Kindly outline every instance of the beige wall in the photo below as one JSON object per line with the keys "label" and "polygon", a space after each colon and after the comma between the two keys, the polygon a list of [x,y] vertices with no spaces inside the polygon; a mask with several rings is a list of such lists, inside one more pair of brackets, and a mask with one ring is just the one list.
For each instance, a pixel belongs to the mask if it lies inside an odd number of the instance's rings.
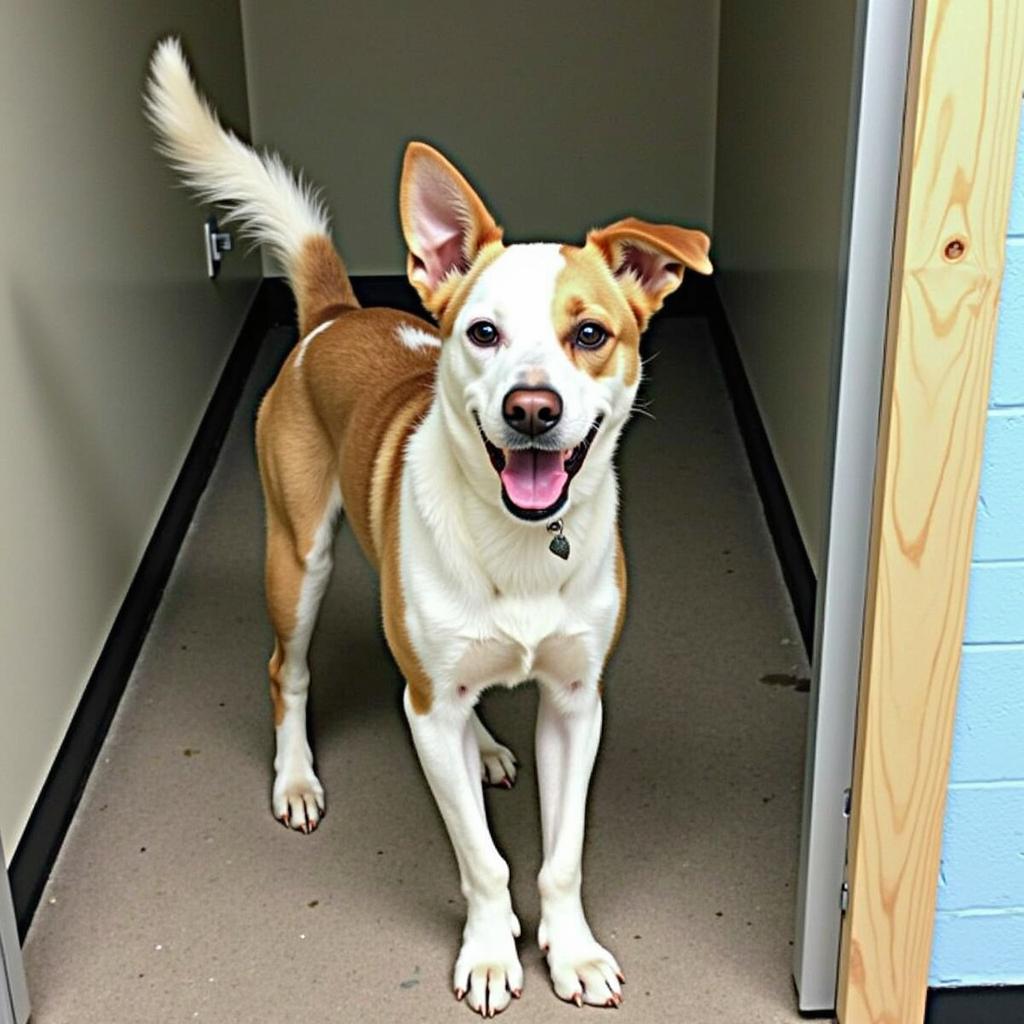
{"label": "beige wall", "polygon": [[233,0],[178,0],[77,4],[16,0],[4,4],[0,42],[0,212],[0,462],[4,489],[0,509],[0,606],[4,659],[0,683],[0,829],[10,856],[197,427],[253,291],[259,260],[235,255],[224,278],[215,287],[205,280],[200,241],[201,216],[156,157],[140,112],[139,91],[151,43],[172,28],[181,32],[202,76],[232,121],[246,125],[246,97],[238,6]]}
{"label": "beige wall", "polygon": [[741,354],[812,562],[817,568],[822,529],[827,423],[838,277],[838,256],[856,0],[722,0],[713,251],[719,282]]}
{"label": "beige wall", "polygon": [[278,148],[322,186],[335,217],[337,239],[354,273],[402,273],[405,258],[397,223],[397,179],[403,145],[412,138],[426,139],[446,151],[484,193],[511,240],[580,239],[587,228],[629,214],[702,226],[710,226],[714,147],[718,0],[637,0],[603,5],[585,0],[505,4],[450,0],[441,3],[316,0],[297,7],[265,0],[242,0],[252,124],[257,141]]}

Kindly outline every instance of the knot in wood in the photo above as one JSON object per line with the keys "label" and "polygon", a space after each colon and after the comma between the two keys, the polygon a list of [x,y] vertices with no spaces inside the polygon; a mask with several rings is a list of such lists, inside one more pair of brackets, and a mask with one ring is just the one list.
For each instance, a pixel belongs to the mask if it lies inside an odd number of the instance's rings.
{"label": "knot in wood", "polygon": [[958,237],[955,237],[945,244],[944,253],[945,259],[950,262],[956,262],[963,258],[967,248],[966,240]]}

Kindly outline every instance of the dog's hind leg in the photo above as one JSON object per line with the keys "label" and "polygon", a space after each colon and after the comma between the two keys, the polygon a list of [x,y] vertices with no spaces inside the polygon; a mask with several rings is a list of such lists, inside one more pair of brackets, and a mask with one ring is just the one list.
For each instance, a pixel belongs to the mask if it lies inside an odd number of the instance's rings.
{"label": "dog's hind leg", "polygon": [[307,652],[332,565],[334,525],[341,505],[337,482],[330,477],[328,459],[312,459],[310,450],[282,452],[288,441],[278,433],[269,439],[263,438],[262,421],[258,428],[258,444],[267,510],[266,586],[268,610],[276,641],[268,667],[276,737],[272,802],[274,816],[292,829],[307,833],[315,829],[325,810],[324,791],[313,769],[313,757],[307,737],[306,710],[309,680]]}
{"label": "dog's hind leg", "polygon": [[514,754],[493,737],[474,710],[471,716],[471,723],[479,746],[482,778],[487,785],[511,788],[517,777],[517,763]]}
{"label": "dog's hind leg", "polygon": [[268,513],[266,581],[269,613],[276,637],[269,668],[276,737],[275,776],[272,797],[273,815],[292,828],[306,833],[315,829],[325,809],[324,790],[313,769],[313,757],[307,737],[306,710],[309,680],[307,653],[317,615],[332,565],[333,521],[340,505],[335,492],[321,508],[320,522],[312,537],[296,538],[277,519],[276,513]]}

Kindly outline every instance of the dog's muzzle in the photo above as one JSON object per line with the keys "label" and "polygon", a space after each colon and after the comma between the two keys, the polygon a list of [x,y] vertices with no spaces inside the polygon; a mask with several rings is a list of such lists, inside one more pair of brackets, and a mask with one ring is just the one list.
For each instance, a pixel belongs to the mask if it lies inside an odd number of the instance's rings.
{"label": "dog's muzzle", "polygon": [[[500,479],[502,500],[509,512],[518,518],[528,521],[546,520],[557,514],[566,503],[572,478],[580,471],[604,417],[600,415],[594,422],[583,441],[570,450],[554,450],[533,446],[521,448],[502,449],[493,444],[484,433],[480,420],[476,417],[478,429],[491,463]],[[561,414],[560,400],[558,406],[558,418]],[[506,405],[513,393],[506,397]]]}

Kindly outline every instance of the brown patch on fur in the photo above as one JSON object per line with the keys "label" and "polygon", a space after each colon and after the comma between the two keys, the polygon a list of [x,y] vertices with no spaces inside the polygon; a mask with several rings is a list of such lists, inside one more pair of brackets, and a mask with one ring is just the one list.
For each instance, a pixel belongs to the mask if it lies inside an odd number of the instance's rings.
{"label": "brown patch on fur", "polygon": [[440,349],[430,346],[410,348],[399,339],[399,327],[410,326],[434,334],[432,327],[413,317],[385,309],[368,309],[345,313],[309,348],[302,364],[313,411],[331,437],[334,469],[340,481],[346,518],[368,558],[380,570],[383,622],[388,645],[409,687],[412,705],[417,714],[430,709],[432,687],[411,645],[405,625],[405,604],[401,580],[399,521],[401,476],[408,440],[430,408]]}
{"label": "brown patch on fur", "polygon": [[630,308],[641,330],[645,329],[647,322],[647,316],[644,310],[636,300],[627,300]]}
{"label": "brown patch on fur", "polygon": [[351,310],[353,306],[337,303],[326,306],[319,310],[310,318],[309,329],[305,334],[300,335],[300,341],[322,324],[337,318],[342,313]]}
{"label": "brown patch on fur", "polygon": [[304,336],[321,323],[331,318],[323,313],[330,307],[333,315],[338,308],[358,308],[359,304],[354,293],[347,271],[340,256],[329,239],[322,235],[312,235],[304,241],[290,275],[297,304],[300,336]]}
{"label": "brown patch on fur", "polygon": [[616,549],[615,578],[620,600],[615,627],[611,644],[608,653],[609,657],[617,645],[621,634],[625,619],[628,591],[627,568],[621,537],[621,533],[616,526]]}
{"label": "brown patch on fur", "polygon": [[710,241],[704,232],[671,225],[651,223],[630,217],[587,234],[587,247],[599,253],[604,263],[614,275],[635,315],[641,332],[645,329],[651,316],[660,309],[666,297],[678,288],[682,281],[685,268],[691,268],[702,274],[709,274],[713,271],[708,255]]}
{"label": "brown patch on fur", "polygon": [[[615,533],[615,577],[616,587],[619,593],[619,605],[615,625],[611,642],[605,655],[604,669],[608,663],[618,644],[624,624],[627,604],[628,588],[626,563],[620,530],[616,524]],[[604,687],[603,677],[598,686],[598,691],[603,697]]]}
{"label": "brown patch on fur", "polygon": [[413,712],[422,715],[429,711],[432,704],[432,685],[411,644],[405,622],[405,604],[401,576],[400,545],[400,492],[401,472],[395,472],[392,476],[384,513],[384,541],[381,565],[381,594],[384,631],[390,649],[407,683]]}
{"label": "brown patch on fur", "polygon": [[[315,423],[311,423],[299,405],[283,401],[275,384],[261,405],[256,430],[257,452],[266,505],[266,546],[265,579],[268,611],[275,637],[275,648],[268,665],[275,724],[280,725],[284,713],[281,672],[287,647],[296,629],[298,607],[306,571],[306,558],[314,545],[316,533],[323,520],[333,487],[330,451]],[[291,461],[294,452],[302,452],[310,462],[298,466]],[[267,428],[269,420],[273,420],[273,430]]]}
{"label": "brown patch on fur", "polygon": [[[556,283],[552,312],[556,332],[574,364],[595,378],[619,374],[621,361],[623,380],[628,387],[635,384],[639,375],[639,352],[640,328],[623,293],[620,282],[616,280],[598,251],[592,246],[581,248],[567,245],[560,248],[566,263]],[[574,343],[577,328],[586,320],[594,320],[608,331],[608,340],[597,349],[584,349]]]}
{"label": "brown patch on fur", "polygon": [[369,527],[374,549],[378,552],[383,550],[385,538],[385,516],[391,483],[401,461],[401,454],[415,423],[421,422],[422,412],[418,403],[411,402],[399,412],[387,427],[374,460],[370,486],[368,513]]}
{"label": "brown patch on fur", "polygon": [[[301,368],[297,366],[297,346],[261,405],[257,423],[257,449],[267,511],[267,600],[277,645],[269,667],[276,718],[282,712],[280,672],[288,642],[296,627],[296,613],[308,556],[335,486],[339,484],[347,520],[368,557],[377,567],[386,561],[394,571],[382,572],[386,631],[392,651],[415,694],[430,693],[404,633],[404,607],[397,579],[397,526],[398,488],[406,441],[430,406],[439,349],[428,346],[411,350],[398,339],[398,328],[406,324],[431,333],[432,327],[411,316],[387,309],[345,309],[306,351]],[[384,530],[382,545],[375,542],[371,522],[371,492],[375,465],[386,481],[385,522],[394,516],[395,530]],[[378,459],[382,444],[396,420],[402,420],[401,436],[387,446],[388,458]]]}
{"label": "brown patch on fur", "polygon": [[[440,349],[428,345],[412,349],[399,341],[398,330],[404,325],[435,334],[433,327],[414,317],[391,310],[375,308],[344,312],[307,350],[298,379],[308,397],[310,413],[327,438],[331,451],[331,469],[340,482],[346,519],[373,565],[380,566],[381,553],[374,542],[371,515],[371,498],[375,473],[383,473],[389,484],[384,493],[390,494],[390,480],[399,474],[404,455],[404,442],[430,406]],[[391,428],[400,418],[407,422],[405,437],[392,438],[390,461],[386,466],[377,461]]]}
{"label": "brown patch on fur", "polygon": [[453,275],[442,284],[438,291],[439,310],[435,313],[443,337],[449,337],[454,327],[454,323],[472,289],[482,272],[504,253],[505,248],[500,240],[486,245],[481,249],[469,270],[465,274]]}

